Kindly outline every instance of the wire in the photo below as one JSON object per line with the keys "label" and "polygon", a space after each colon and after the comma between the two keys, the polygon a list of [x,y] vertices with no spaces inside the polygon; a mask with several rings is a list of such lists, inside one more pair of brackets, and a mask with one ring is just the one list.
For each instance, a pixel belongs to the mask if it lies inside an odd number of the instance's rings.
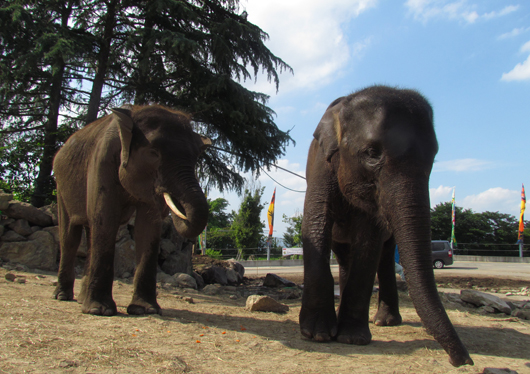
{"label": "wire", "polygon": [[[283,185],[277,181],[268,174],[263,167],[260,166],[260,168],[269,178],[282,187],[288,190],[295,192],[301,193],[305,193],[307,191],[300,191],[289,188]],[[306,178],[289,170],[274,164],[267,163],[267,165],[275,167],[305,180],[306,180]],[[237,156],[242,157],[240,154],[224,149],[218,147],[212,146],[208,147],[210,148],[217,149],[217,150],[229,153]]]}
{"label": "wire", "polygon": [[300,191],[289,188],[283,185],[270,176],[262,167],[260,167],[263,172],[271,179],[276,183],[282,187],[288,190],[295,192],[301,193],[305,193],[307,191]]}

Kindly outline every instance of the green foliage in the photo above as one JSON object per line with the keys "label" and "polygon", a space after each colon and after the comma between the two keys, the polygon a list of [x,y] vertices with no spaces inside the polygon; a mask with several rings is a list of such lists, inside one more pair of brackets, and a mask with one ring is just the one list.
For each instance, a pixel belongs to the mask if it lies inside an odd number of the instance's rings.
{"label": "green foliage", "polygon": [[214,200],[208,199],[209,208],[208,225],[209,229],[217,228],[224,229],[229,228],[232,222],[233,218],[232,213],[227,213],[226,210],[229,206],[229,202],[223,198],[218,198]]}
{"label": "green foliage", "polygon": [[241,249],[247,249],[247,251],[242,254],[246,255],[251,254],[251,251],[256,251],[263,237],[263,230],[265,226],[260,219],[261,212],[264,207],[261,203],[261,198],[263,194],[264,188],[257,187],[253,191],[246,189],[238,212],[235,214],[231,229],[236,248]]}
{"label": "green foliage", "polygon": [[[518,218],[511,215],[497,212],[488,212],[476,213],[469,209],[463,209],[457,205],[455,219],[456,223],[455,234],[457,243],[510,244],[516,243],[518,232]],[[451,214],[452,208],[450,202],[439,204],[431,210],[431,218],[432,240],[450,240],[451,236]]]}
{"label": "green foliage", "polygon": [[302,247],[302,222],[303,216],[302,214],[298,214],[292,217],[287,217],[284,213],[282,221],[289,224],[283,236],[285,246],[289,248],[293,248]]}
{"label": "green foliage", "polygon": [[223,252],[212,249],[207,248],[205,252],[207,256],[214,259],[218,259],[218,260],[222,259],[222,253]]}
{"label": "green foliage", "polygon": [[239,14],[238,0],[219,0],[209,1],[135,0],[124,2],[117,0],[97,0],[41,1],[5,0],[0,5],[0,151],[1,155],[0,176],[13,190],[34,191],[34,200],[53,199],[54,182],[51,173],[53,155],[69,134],[95,118],[109,112],[108,109],[129,102],[142,105],[156,103],[191,113],[197,131],[211,138],[216,146],[232,153],[224,153],[211,148],[201,157],[198,175],[205,184],[224,189],[242,190],[244,180],[240,173],[271,164],[284,154],[286,147],[292,140],[288,133],[280,130],[274,122],[274,112],[267,106],[268,96],[245,88],[239,82],[257,77],[258,72],[264,72],[270,81],[278,87],[278,72],[292,69],[268,50],[264,43],[268,36],[263,30],[247,21],[246,13]]}

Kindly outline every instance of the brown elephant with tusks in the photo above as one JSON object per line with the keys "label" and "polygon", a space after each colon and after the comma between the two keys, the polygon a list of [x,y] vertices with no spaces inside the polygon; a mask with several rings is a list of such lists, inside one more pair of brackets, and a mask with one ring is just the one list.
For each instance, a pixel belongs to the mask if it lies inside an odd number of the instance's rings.
{"label": "brown elephant with tusks", "polygon": [[[449,319],[439,298],[432,269],[429,185],[429,178],[438,146],[433,126],[433,113],[430,104],[416,91],[374,86],[335,100],[328,108],[317,127],[309,152],[307,166],[307,189],[302,230],[304,261],[304,289],[300,319],[301,332],[304,336],[317,341],[328,341],[334,339],[342,343],[364,345],[372,341],[369,326],[369,305],[376,272],[380,286],[378,308],[373,323],[386,326],[401,324],[394,266],[394,247],[398,245],[410,295],[422,323],[447,352],[453,365],[474,364]],[[329,264],[331,249],[336,254],[340,273],[340,305],[337,313],[334,308],[334,284]]]}
{"label": "brown elephant with tusks", "polygon": [[85,267],[85,277],[78,300],[84,313],[109,316],[118,313],[112,295],[114,272],[115,239],[120,225],[126,223],[136,210],[135,226],[136,264],[133,298],[127,309],[128,314],[148,314],[161,313],[156,298],[156,272],[162,221],[171,208],[173,221],[178,232],[186,238],[196,237],[206,226],[208,214],[208,203],[196,177],[195,168],[199,154],[211,144],[210,140],[193,132],[187,114],[154,105],[144,107],[132,106],[127,109],[114,109],[112,114],[99,119],[73,134],[57,154],[54,161],[54,171],[56,179],[61,253],[57,287],[54,292],[54,297],[59,300],[73,300],[75,275],[74,266],[77,249],[81,241],[82,227],[86,228],[88,243],[88,263]]}

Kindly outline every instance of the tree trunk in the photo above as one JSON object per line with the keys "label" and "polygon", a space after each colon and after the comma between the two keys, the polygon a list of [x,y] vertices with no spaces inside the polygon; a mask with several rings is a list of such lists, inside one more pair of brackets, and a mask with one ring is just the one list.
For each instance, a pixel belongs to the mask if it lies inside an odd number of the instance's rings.
{"label": "tree trunk", "polygon": [[102,39],[100,45],[100,50],[98,56],[98,62],[91,92],[86,120],[86,124],[89,124],[97,119],[100,107],[102,91],[105,81],[108,69],[108,64],[112,41],[114,34],[114,29],[116,25],[117,0],[112,0],[108,5],[107,13],[104,19],[104,30]]}
{"label": "tree trunk", "polygon": [[[47,198],[51,197],[55,185],[53,177],[51,176],[53,167],[53,159],[57,150],[57,135],[59,112],[62,101],[62,89],[66,64],[63,57],[59,55],[52,66],[52,79],[50,92],[49,111],[44,129],[45,133],[44,140],[43,154],[39,166],[39,172],[38,176],[35,180],[33,194],[31,198],[31,204],[38,208],[45,205]],[[68,22],[72,9],[73,2],[69,1],[61,10],[61,27],[65,30],[68,26]]]}

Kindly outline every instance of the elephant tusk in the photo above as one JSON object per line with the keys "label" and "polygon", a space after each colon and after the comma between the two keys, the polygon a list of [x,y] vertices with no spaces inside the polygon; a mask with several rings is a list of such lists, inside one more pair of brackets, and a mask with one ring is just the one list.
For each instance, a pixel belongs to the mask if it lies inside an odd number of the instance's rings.
{"label": "elephant tusk", "polygon": [[180,218],[184,220],[188,220],[188,218],[176,207],[169,194],[168,193],[164,193],[163,195],[166,202],[169,207],[172,211],[174,213]]}

